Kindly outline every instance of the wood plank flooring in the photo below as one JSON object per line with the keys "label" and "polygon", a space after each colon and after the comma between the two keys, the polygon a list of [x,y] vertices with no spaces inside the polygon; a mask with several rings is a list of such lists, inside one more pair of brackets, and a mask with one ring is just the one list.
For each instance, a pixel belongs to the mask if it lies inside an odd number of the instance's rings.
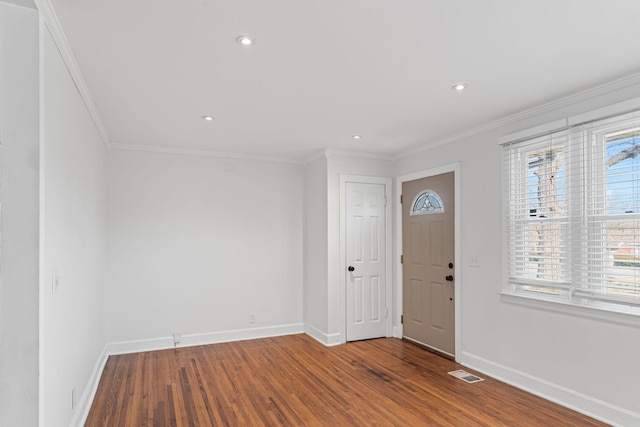
{"label": "wood plank flooring", "polygon": [[602,423],[487,377],[483,382],[468,384],[446,373],[463,367],[411,344],[397,339],[381,339],[355,342],[328,348],[303,334],[279,337],[116,356],[109,357],[85,426],[373,426],[605,426]]}

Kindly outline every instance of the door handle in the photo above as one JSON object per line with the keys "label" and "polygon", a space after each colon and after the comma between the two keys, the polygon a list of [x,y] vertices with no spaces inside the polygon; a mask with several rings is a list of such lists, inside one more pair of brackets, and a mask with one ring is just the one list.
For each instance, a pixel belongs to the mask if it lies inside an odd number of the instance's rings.
{"label": "door handle", "polygon": [[452,275],[448,275],[444,278],[448,281],[453,281],[454,279]]}
{"label": "door handle", "polygon": [[348,270],[349,272],[353,272],[355,269],[356,268],[352,266],[348,266]]}

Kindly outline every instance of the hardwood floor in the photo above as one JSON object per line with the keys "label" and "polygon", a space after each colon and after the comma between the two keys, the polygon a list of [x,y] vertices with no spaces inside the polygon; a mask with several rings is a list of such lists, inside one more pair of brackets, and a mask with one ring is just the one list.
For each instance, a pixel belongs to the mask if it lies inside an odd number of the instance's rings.
{"label": "hardwood floor", "polygon": [[105,367],[86,426],[296,426],[600,426],[604,424],[490,378],[476,384],[468,384],[446,373],[462,366],[398,339],[381,339],[355,342],[328,348],[305,335],[288,336],[116,356],[110,357]]}

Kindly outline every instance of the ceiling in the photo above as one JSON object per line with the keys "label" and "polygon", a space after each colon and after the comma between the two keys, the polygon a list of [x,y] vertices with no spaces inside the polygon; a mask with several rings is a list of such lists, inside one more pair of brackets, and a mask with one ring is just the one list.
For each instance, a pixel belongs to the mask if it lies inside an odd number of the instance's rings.
{"label": "ceiling", "polygon": [[[50,0],[70,45],[111,144],[121,144],[303,160],[324,148],[392,156],[593,86],[640,72],[639,35],[640,0],[629,0],[243,0]],[[253,35],[256,44],[247,48],[235,43],[237,35]],[[466,90],[458,94],[450,88],[458,82],[469,83]],[[214,121],[201,120],[204,115],[214,116]]]}

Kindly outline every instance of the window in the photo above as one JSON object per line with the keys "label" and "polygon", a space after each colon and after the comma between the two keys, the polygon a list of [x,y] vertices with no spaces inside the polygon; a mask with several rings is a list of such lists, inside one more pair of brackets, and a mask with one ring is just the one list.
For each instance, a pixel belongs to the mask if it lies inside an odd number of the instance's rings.
{"label": "window", "polygon": [[554,294],[570,287],[570,272],[567,267],[569,249],[567,191],[565,183],[566,171],[566,159],[568,152],[566,131],[528,140],[505,148],[505,164],[511,177],[509,181],[507,200],[509,224],[509,257],[511,262],[510,281],[526,290]]}
{"label": "window", "polygon": [[507,291],[511,293],[640,314],[640,111],[570,126],[558,131],[505,144],[503,151],[507,270]]}
{"label": "window", "polygon": [[416,197],[412,205],[410,215],[420,215],[442,213],[444,212],[444,205],[442,202],[442,200],[438,194],[431,190],[422,190]]}

